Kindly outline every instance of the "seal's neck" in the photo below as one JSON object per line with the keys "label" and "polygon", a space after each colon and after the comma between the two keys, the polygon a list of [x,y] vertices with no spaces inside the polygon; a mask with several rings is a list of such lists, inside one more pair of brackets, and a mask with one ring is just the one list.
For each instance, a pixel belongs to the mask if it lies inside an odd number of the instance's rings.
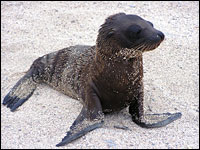
{"label": "seal's neck", "polygon": [[103,36],[98,36],[96,43],[96,54],[101,56],[109,58],[110,57],[115,53],[119,51],[121,49],[120,47],[115,40],[108,39],[102,35]]}
{"label": "seal's neck", "polygon": [[138,59],[140,57],[142,57],[142,52],[138,50],[126,48],[118,48],[117,46],[115,47],[102,47],[104,46],[100,47],[96,46],[96,50],[95,61],[98,62],[105,62],[103,61],[109,62],[107,61],[120,62],[129,61],[131,64],[131,60]]}

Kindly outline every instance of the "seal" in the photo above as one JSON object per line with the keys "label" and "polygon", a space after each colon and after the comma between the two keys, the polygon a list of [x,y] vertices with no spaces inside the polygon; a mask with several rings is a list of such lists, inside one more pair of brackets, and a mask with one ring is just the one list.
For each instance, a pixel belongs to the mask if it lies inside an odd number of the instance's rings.
{"label": "seal", "polygon": [[46,83],[55,89],[69,96],[82,102],[83,106],[81,112],[73,123],[66,135],[57,146],[65,145],[91,131],[102,126],[104,122],[104,117],[106,113],[117,111],[129,106],[129,112],[132,117],[132,120],[141,127],[150,128],[162,127],[181,117],[181,113],[144,114],[143,102],[144,98],[143,71],[143,63],[142,56],[143,52],[150,51],[158,47],[164,39],[164,34],[160,31],[154,28],[152,23],[136,15],[122,13],[118,13],[108,17],[99,29],[98,35],[95,46],[79,45],[73,46],[42,56],[35,60],[30,68],[27,72],[16,84],[4,98],[3,103],[5,105],[13,111],[14,111],[27,100],[28,100],[35,90],[38,85],[42,83]]}

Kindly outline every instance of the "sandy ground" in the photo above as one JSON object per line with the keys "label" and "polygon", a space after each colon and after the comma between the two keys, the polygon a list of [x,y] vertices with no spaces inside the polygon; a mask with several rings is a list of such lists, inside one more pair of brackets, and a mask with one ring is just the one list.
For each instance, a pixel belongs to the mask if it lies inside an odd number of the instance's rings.
{"label": "sandy ground", "polygon": [[[145,96],[145,110],[151,112],[182,112],[182,118],[165,127],[154,129],[145,129],[138,126],[130,120],[131,118],[126,109],[118,113],[110,114],[105,117],[105,125],[101,128],[95,130],[87,134],[81,138],[61,148],[131,148],[135,149],[142,148],[199,148],[199,44],[199,2],[1,2],[1,101],[13,86],[24,74],[23,72],[27,70],[35,59],[45,54],[76,44],[94,45],[99,27],[107,16],[120,12],[124,12],[130,14],[136,14],[154,23],[155,28],[159,29],[165,34],[166,38],[159,48],[154,51],[144,54],[144,74]],[[82,106],[79,102],[72,99],[42,84],[30,99],[14,113],[1,104],[1,148],[58,148],[54,146],[65,136],[65,133],[78,115]],[[126,126],[130,130],[115,129],[113,125]]]}

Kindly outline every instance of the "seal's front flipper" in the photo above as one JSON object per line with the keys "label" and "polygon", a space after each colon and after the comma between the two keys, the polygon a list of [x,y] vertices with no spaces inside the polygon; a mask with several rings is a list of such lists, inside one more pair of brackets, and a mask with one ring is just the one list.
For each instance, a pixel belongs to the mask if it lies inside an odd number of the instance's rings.
{"label": "seal's front flipper", "polygon": [[[83,128],[81,123],[79,127],[76,127],[79,129],[76,131],[71,131],[71,129],[68,133],[67,131],[67,134],[62,140],[59,144],[56,145],[57,147],[65,145],[80,137],[84,135],[88,132],[93,130],[97,128],[99,128],[103,125],[103,121],[100,121],[102,122],[91,124],[93,125],[88,125],[84,127]],[[88,122],[84,123],[87,124],[87,123]],[[82,131],[79,131],[80,130]]]}
{"label": "seal's front flipper", "polygon": [[87,114],[87,110],[83,107],[82,111],[81,112],[70,128],[70,131],[68,131],[66,136],[64,137],[60,143],[55,146],[62,146],[67,144],[80,137],[84,135],[88,132],[94,130],[94,129],[102,127],[104,121],[103,120],[103,116],[101,115],[97,115],[99,116],[95,119],[90,120],[89,118],[86,118]]}
{"label": "seal's front flipper", "polygon": [[[171,114],[172,113],[155,114],[144,114],[143,99],[143,89],[142,89],[140,93],[139,93],[136,98],[135,96],[129,107],[129,113],[131,114],[133,122],[134,122],[140,126],[146,128],[155,128],[162,127],[169,124],[170,123],[180,118],[181,118],[182,114],[180,112]],[[143,88],[143,85],[142,87]]]}
{"label": "seal's front flipper", "polygon": [[143,115],[143,116],[140,120],[135,118],[133,118],[133,121],[140,126],[146,128],[156,128],[165,126],[174,121],[180,118],[181,118],[182,114],[179,112],[177,113],[172,113],[174,114],[169,113],[157,114],[149,114]]}
{"label": "seal's front flipper", "polygon": [[70,128],[70,131],[68,131],[66,136],[64,137],[60,143],[55,146],[59,147],[57,146],[62,146],[67,144],[80,137],[84,135],[88,132],[93,130],[97,128],[100,128],[103,124],[103,119],[90,120],[86,118],[85,117],[85,112],[84,108],[83,108],[80,114],[76,120],[74,122]]}
{"label": "seal's front flipper", "polygon": [[12,110],[10,111],[14,111],[20,106],[27,100],[30,98],[37,86],[37,84],[34,80],[33,82],[32,74],[32,70],[29,70],[25,76],[20,79],[7,95],[5,97],[3,101],[3,105],[8,105],[6,106]]}
{"label": "seal's front flipper", "polygon": [[66,136],[64,137],[60,143],[55,146],[62,146],[69,143],[74,140],[84,135],[88,132],[93,130],[97,128],[100,128],[103,124],[104,115],[102,111],[102,108],[99,97],[97,93],[98,93],[97,89],[93,83],[91,83],[85,90],[83,94],[82,92],[83,97],[82,97],[84,102],[83,105],[83,107],[79,115],[70,128],[70,131],[68,131]]}

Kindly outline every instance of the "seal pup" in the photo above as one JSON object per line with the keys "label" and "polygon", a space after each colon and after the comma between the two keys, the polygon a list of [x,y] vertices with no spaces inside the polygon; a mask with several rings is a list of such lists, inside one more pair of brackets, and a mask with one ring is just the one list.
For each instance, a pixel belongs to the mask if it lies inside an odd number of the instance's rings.
{"label": "seal pup", "polygon": [[76,139],[82,136],[88,132],[102,126],[104,121],[104,114],[120,110],[128,106],[133,121],[140,126],[147,128],[162,127],[181,117],[181,113],[144,114],[143,103],[144,94],[143,79],[143,66],[142,53],[157,48],[164,39],[164,34],[160,31],[155,29],[152,23],[143,19],[139,16],[122,13],[118,13],[107,18],[99,30],[95,46],[83,46],[79,45],[70,47],[42,56],[35,60],[30,68],[24,76],[16,84],[4,98],[3,103],[5,105],[13,111],[14,111],[26,101],[30,98],[37,86],[42,83],[46,83],[55,89],[73,98],[81,101],[83,105],[81,112],[73,123],[66,135],[57,146],[61,146],[67,144]]}

